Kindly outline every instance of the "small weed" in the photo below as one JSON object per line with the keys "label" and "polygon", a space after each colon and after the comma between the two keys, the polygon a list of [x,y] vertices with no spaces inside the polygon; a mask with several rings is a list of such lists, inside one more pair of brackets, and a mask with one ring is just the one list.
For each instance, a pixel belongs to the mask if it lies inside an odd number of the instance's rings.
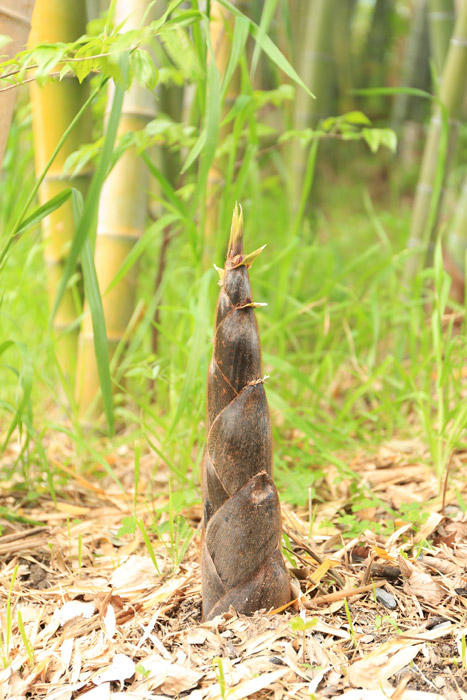
{"label": "small weed", "polygon": [[34,655],[34,651],[28,638],[25,630],[22,617],[21,610],[18,609],[17,614],[18,626],[23,643],[28,656],[29,661],[31,664],[31,666],[34,665],[35,658]]}
{"label": "small weed", "polygon": [[137,521],[137,525],[141,533],[147,549],[150,557],[156,570],[159,576],[161,572],[159,568],[157,560],[152,543],[149,537],[145,528],[144,523],[142,519]]}
{"label": "small weed", "polygon": [[302,662],[305,663],[305,652],[306,630],[313,628],[317,624],[318,620],[316,617],[309,619],[311,620],[306,621],[300,614],[289,621],[289,625],[294,633],[302,632]]}
{"label": "small weed", "polygon": [[3,642],[0,638],[0,652],[2,656],[3,665],[5,669],[9,666],[10,660],[10,646],[12,631],[12,614],[11,597],[14,584],[17,576],[19,565],[16,566],[13,572],[7,597],[6,613],[5,630],[3,634]]}
{"label": "small weed", "polygon": [[349,626],[349,630],[351,635],[353,644],[356,649],[357,645],[357,641],[352,619],[347,599],[344,599],[344,605],[347,618]]}
{"label": "small weed", "polygon": [[388,623],[393,627],[398,634],[401,634],[402,632],[397,623],[394,619],[389,616],[385,616],[381,617],[382,616],[378,615],[375,618],[375,629],[378,630],[382,627],[383,623],[387,622]]}
{"label": "small weed", "polygon": [[229,694],[227,687],[223,666],[223,661],[221,657],[215,657],[213,660],[214,671],[216,676],[217,681],[219,685],[220,693],[222,700],[226,700]]}

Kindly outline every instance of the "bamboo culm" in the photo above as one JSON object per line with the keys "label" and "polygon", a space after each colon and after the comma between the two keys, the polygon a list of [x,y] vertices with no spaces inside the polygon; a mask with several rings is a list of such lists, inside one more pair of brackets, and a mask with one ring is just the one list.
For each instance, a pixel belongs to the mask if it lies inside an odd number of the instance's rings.
{"label": "bamboo culm", "polygon": [[[89,84],[87,80],[81,83],[69,72],[59,81],[50,81],[42,87],[33,82],[30,87],[36,170],[37,176],[41,173],[66,129],[89,96]],[[36,0],[29,42],[31,46],[46,42],[73,42],[86,31],[86,16],[84,0]],[[75,229],[72,203],[69,199],[65,204],[43,220],[42,224],[49,302],[53,305]],[[75,380],[78,333],[76,321],[81,312],[79,284],[66,290],[53,321],[57,360],[67,384],[72,387]],[[85,193],[89,182],[90,170],[83,170],[77,177],[63,176],[63,167],[68,156],[91,139],[91,117],[87,112],[80,120],[65,142],[47,173],[39,190],[39,202],[43,204],[66,188],[73,187]]]}
{"label": "bamboo culm", "polygon": [[255,255],[243,256],[243,221],[241,211],[235,208],[227,261],[221,275],[222,286],[217,305],[213,354],[209,369],[207,387],[207,443],[203,460],[202,479],[204,510],[204,526],[202,550],[203,619],[211,619],[232,607],[239,613],[250,614],[259,609],[277,608],[288,603],[291,597],[289,579],[280,550],[281,534],[281,520],[279,499],[272,478],[272,437],[270,419],[262,375],[260,341],[247,268]]}
{"label": "bamboo culm", "polygon": [[[413,209],[408,246],[419,249],[409,258],[405,274],[405,281],[409,282],[417,272],[424,254],[430,263],[430,252],[436,232],[437,219],[441,204],[441,195],[436,205],[436,210],[432,221],[430,221],[432,196],[437,173],[442,132],[442,110],[438,107],[434,112],[425,146],[421,168]],[[454,154],[461,114],[467,86],[467,73],[465,69],[467,62],[467,0],[463,0],[460,8],[443,71],[440,93],[440,101],[444,106],[449,122],[448,146],[444,168],[444,181],[446,180]],[[421,250],[423,242],[426,250]]]}
{"label": "bamboo culm", "polygon": [[430,39],[431,51],[434,63],[438,76],[441,76],[455,23],[455,10],[453,0],[429,0],[429,7],[428,18]]}
{"label": "bamboo culm", "polygon": [[[99,206],[95,252],[95,264],[103,305],[108,343],[111,357],[120,343],[125,342],[127,330],[134,315],[137,290],[138,267],[134,265],[110,291],[106,292],[127,257],[144,232],[147,221],[147,194],[149,182],[147,167],[134,146],[124,152],[109,174],[102,189]],[[99,380],[95,356],[92,321],[89,311],[86,307],[79,341],[76,395],[79,412],[82,419],[91,421],[101,413],[101,404],[96,399],[99,389]],[[143,129],[155,114],[155,97],[151,92],[134,81],[125,94],[119,127],[119,136]],[[152,11],[146,16],[148,5],[147,0],[117,0],[114,20],[117,26],[125,22],[124,30],[137,29],[144,17],[148,23],[153,18]],[[112,103],[114,89],[112,84],[109,88],[109,108]]]}

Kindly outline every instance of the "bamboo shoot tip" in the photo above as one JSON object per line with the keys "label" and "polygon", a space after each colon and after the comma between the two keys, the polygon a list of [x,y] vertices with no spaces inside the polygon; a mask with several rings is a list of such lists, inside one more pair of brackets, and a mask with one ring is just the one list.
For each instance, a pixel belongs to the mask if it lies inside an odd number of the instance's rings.
{"label": "bamboo shoot tip", "polygon": [[228,254],[228,258],[232,258],[239,255],[242,255],[243,251],[243,211],[241,206],[236,202],[233,212],[232,223],[230,235]]}

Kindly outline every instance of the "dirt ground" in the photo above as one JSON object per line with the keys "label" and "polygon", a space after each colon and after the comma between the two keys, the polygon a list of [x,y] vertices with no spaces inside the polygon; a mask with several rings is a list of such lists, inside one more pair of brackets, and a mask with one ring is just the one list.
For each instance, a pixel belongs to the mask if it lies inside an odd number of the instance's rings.
{"label": "dirt ground", "polygon": [[[402,503],[418,503],[425,516],[416,526],[406,518],[395,521],[390,535],[376,535],[371,527],[352,539],[334,524],[350,500],[346,484],[337,480],[335,468],[330,466],[320,489],[320,502],[312,505],[312,528],[308,511],[283,506],[283,525],[294,598],[287,610],[263,611],[248,619],[231,611],[209,622],[202,622],[199,560],[201,505],[183,513],[194,532],[185,553],[183,540],[167,531],[157,537],[150,523],[167,521],[167,476],[154,453],[142,456],[138,497],[132,494],[132,453],[124,449],[106,458],[127,490],[125,494],[114,483],[74,474],[55,504],[47,494],[29,504],[16,488],[14,479],[0,487],[0,604],[1,628],[0,699],[133,699],[186,698],[192,700],[256,698],[281,698],[418,699],[466,700],[467,694],[467,516],[460,504],[467,499],[465,472],[466,452],[453,455],[448,479],[441,489],[418,441],[393,440],[371,455],[359,455],[347,462],[382,504],[359,510],[355,519],[372,523],[387,523],[387,506],[398,512]],[[62,438],[48,446],[48,460],[66,474],[72,447]],[[124,518],[140,523],[131,533],[119,533]],[[153,492],[165,494],[147,501],[147,483],[151,478]],[[3,466],[15,456],[5,452]]]}

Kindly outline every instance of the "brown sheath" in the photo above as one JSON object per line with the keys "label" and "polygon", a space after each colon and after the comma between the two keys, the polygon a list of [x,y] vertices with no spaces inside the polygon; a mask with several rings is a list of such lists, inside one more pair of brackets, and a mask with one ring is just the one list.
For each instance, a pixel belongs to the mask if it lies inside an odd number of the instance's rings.
{"label": "brown sheath", "polygon": [[248,270],[251,261],[260,251],[248,256],[243,256],[243,222],[241,209],[235,208],[227,259],[221,278],[222,285],[217,306],[213,354],[209,369],[207,387],[207,424],[208,434],[202,469],[204,512],[204,528],[202,550],[202,576],[203,620],[211,619],[232,607],[239,613],[250,614],[259,609],[278,608],[291,600],[290,584],[280,549],[281,533],[280,503],[272,478],[272,437],[269,413],[262,377],[260,341],[251,294]]}

